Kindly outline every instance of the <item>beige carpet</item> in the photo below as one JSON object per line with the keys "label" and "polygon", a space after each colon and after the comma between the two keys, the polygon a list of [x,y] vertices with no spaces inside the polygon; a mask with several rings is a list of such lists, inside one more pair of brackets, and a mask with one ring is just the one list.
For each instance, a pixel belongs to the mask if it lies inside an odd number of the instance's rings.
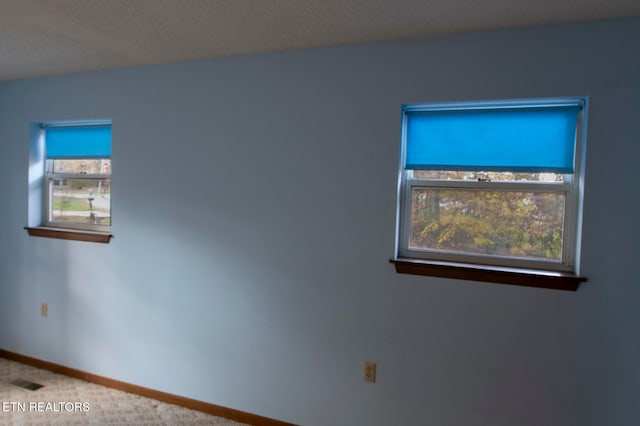
{"label": "beige carpet", "polygon": [[[244,424],[174,405],[165,403],[112,389],[0,358],[0,425],[151,425],[198,425],[239,426]],[[10,383],[20,379],[44,386],[34,391],[22,388]]]}

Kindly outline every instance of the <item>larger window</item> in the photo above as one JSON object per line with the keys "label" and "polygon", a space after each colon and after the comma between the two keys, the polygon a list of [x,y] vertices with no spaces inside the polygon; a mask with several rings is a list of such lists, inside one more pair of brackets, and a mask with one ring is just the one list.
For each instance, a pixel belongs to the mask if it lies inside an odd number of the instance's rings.
{"label": "larger window", "polygon": [[399,203],[396,259],[421,260],[412,265],[436,265],[449,268],[464,267],[475,273],[482,269],[510,273],[526,272],[525,277],[577,275],[579,253],[582,170],[587,103],[585,98],[555,99],[404,105],[402,116],[402,156],[399,183]]}

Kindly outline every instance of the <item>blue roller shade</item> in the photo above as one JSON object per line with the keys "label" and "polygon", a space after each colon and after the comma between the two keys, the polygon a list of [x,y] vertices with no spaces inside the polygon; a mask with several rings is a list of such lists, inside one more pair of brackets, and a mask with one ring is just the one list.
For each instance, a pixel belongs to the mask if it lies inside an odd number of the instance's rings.
{"label": "blue roller shade", "polygon": [[571,105],[542,107],[486,108],[435,110],[422,111],[416,110],[406,111],[406,169],[507,171],[573,173],[577,119],[580,104]]}
{"label": "blue roller shade", "polygon": [[52,127],[46,129],[46,150],[47,158],[54,159],[93,158],[109,158],[111,155],[111,126],[93,126],[83,127],[79,126],[77,127]]}

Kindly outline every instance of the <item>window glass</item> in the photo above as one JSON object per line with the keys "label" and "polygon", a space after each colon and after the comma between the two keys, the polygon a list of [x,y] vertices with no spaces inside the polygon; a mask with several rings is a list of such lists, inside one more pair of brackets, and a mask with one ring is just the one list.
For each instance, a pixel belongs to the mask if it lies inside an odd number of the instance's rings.
{"label": "window glass", "polygon": [[111,185],[110,179],[52,179],[50,182],[52,198],[51,218],[52,222],[93,224],[110,225],[111,195],[110,191]]}
{"label": "window glass", "polygon": [[563,220],[565,209],[565,196],[561,193],[497,191],[457,190],[426,188],[414,188],[412,192],[409,248],[508,257],[538,258],[558,262],[562,260],[563,237]]}
{"label": "window glass", "polygon": [[89,174],[111,174],[111,159],[53,159],[53,173],[66,173]]}
{"label": "window glass", "polygon": [[413,177],[417,179],[451,180],[484,181],[520,181],[543,182],[563,182],[565,179],[565,175],[556,173],[525,173],[503,172],[471,171],[451,171],[435,170],[431,171],[421,170],[414,170]]}

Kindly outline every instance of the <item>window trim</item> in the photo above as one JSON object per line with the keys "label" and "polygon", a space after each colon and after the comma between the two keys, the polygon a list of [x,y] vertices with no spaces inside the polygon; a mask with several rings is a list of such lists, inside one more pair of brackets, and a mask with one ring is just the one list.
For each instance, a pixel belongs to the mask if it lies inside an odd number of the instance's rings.
{"label": "window trim", "polygon": [[[575,291],[586,278],[579,276],[584,168],[588,97],[568,97],[564,98],[532,99],[419,104],[403,105],[401,115],[401,141],[400,164],[398,175],[395,256],[389,261],[396,266],[396,272],[401,273],[540,287]],[[405,169],[407,142],[407,112],[423,110],[481,108],[485,106],[509,107],[536,104],[556,105],[565,102],[580,103],[581,109],[577,116],[574,152],[574,174],[565,174],[565,182],[493,182],[455,181],[413,178],[413,171]],[[418,187],[482,190],[523,190],[539,192],[556,192],[565,194],[565,202],[562,262],[539,261],[532,259],[499,257],[424,250],[409,249],[411,205],[411,190]]]}
{"label": "window trim", "polygon": [[23,228],[27,231],[29,236],[79,241],[101,243],[108,244],[113,236],[113,235],[109,233],[84,230],[55,227],[38,226],[36,227],[27,227],[29,226]]}
{"label": "window trim", "polygon": [[540,288],[571,291],[577,291],[580,284],[587,281],[587,277],[582,277],[570,272],[549,271],[521,268],[514,268],[452,262],[436,261],[407,258],[394,258],[389,260],[395,267],[397,273],[415,275],[495,283]]}

